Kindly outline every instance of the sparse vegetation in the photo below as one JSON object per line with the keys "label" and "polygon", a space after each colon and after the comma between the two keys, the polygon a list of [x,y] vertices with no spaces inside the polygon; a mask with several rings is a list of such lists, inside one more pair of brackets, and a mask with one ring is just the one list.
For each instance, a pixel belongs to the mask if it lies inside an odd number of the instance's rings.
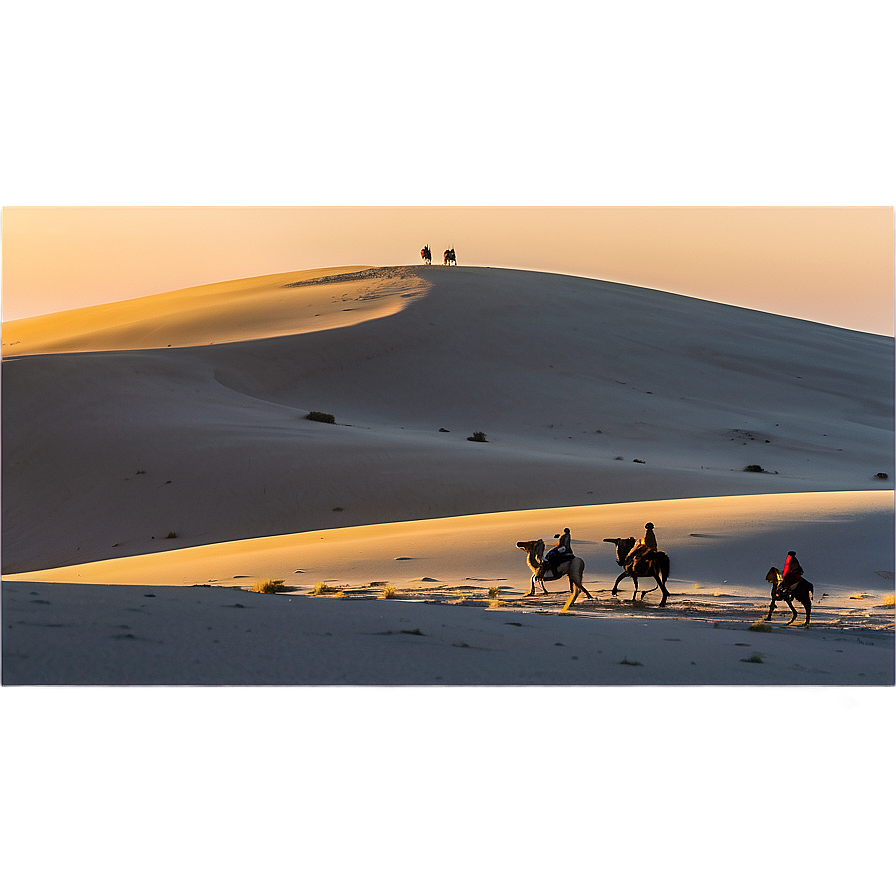
{"label": "sparse vegetation", "polygon": [[175,531],[171,531],[166,535],[166,539],[176,539],[178,536],[176,532]]}
{"label": "sparse vegetation", "polygon": [[622,665],[639,666],[644,665],[638,661],[631,661],[624,657],[622,661],[618,663]]}
{"label": "sparse vegetation", "polygon": [[331,424],[336,424],[335,416],[331,414],[317,411],[310,411],[305,417],[305,419],[313,421]]}
{"label": "sparse vegetation", "polygon": [[390,585],[387,585],[383,588],[381,598],[386,599],[394,598],[396,594],[396,590],[394,586]]}
{"label": "sparse vegetation", "polygon": [[743,468],[743,471],[746,472],[763,473],[768,471],[763,469],[760,465],[756,464],[749,464]]}
{"label": "sparse vegetation", "polygon": [[882,480],[886,480],[889,478],[887,473],[884,473],[880,472],[876,474],[875,475],[874,479]]}
{"label": "sparse vegetation", "polygon": [[885,597],[883,605],[886,608],[894,608],[896,605],[896,598],[893,594]]}
{"label": "sparse vegetation", "polygon": [[468,437],[467,436],[467,440],[477,442],[487,442],[486,434],[483,432],[474,432],[472,436]]}
{"label": "sparse vegetation", "polygon": [[752,624],[749,628],[750,631],[759,632],[772,632],[772,626],[762,621],[757,621]]}
{"label": "sparse vegetation", "polygon": [[338,590],[336,587],[328,585],[324,582],[316,582],[311,591],[311,595],[316,596],[328,593],[332,593]]}
{"label": "sparse vegetation", "polygon": [[741,662],[754,663],[763,663],[764,661],[761,654],[757,653],[752,653],[749,657],[741,658]]}
{"label": "sparse vegetation", "polygon": [[488,609],[499,609],[505,605],[503,601],[499,599],[495,598],[489,598]]}
{"label": "sparse vegetation", "polygon": [[284,580],[267,580],[256,582],[252,589],[253,592],[260,593],[275,593],[284,585]]}
{"label": "sparse vegetation", "polygon": [[496,586],[491,586],[488,590],[488,596],[493,599],[498,598],[499,596],[499,588]]}

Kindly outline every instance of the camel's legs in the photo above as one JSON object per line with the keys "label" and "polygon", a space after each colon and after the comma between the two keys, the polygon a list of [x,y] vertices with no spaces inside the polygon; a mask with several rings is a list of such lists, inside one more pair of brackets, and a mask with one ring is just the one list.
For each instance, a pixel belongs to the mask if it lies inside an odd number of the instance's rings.
{"label": "camel's legs", "polygon": [[617,578],[614,584],[612,591],[612,595],[614,596],[618,594],[618,587],[621,580],[629,575],[627,571],[623,571]]}

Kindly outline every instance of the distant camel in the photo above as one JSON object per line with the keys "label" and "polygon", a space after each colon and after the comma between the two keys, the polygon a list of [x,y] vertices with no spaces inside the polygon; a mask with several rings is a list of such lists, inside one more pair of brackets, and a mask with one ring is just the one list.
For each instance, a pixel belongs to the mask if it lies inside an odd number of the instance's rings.
{"label": "distant camel", "polygon": [[[629,576],[633,579],[635,588],[632,599],[636,600],[638,592],[638,576],[654,578],[663,595],[659,607],[665,606],[669,593],[665,585],[669,572],[670,566],[669,559],[666,553],[655,549],[649,549],[637,556],[633,562],[626,562],[627,557],[637,539],[630,538],[604,538],[604,542],[611,543],[616,546],[616,563],[625,569],[618,577],[612,590],[613,595],[618,594],[618,585],[623,578]],[[656,589],[652,588],[648,590],[642,590],[642,598],[647,593]]]}
{"label": "distant camel", "polygon": [[456,257],[455,250],[453,247],[449,249],[446,249],[443,255],[443,264],[448,265],[453,263],[456,267]]}
{"label": "distant camel", "polygon": [[811,614],[811,605],[814,594],[814,585],[801,577],[792,591],[781,587],[781,574],[777,567],[772,566],[769,571],[766,578],[771,583],[771,602],[766,620],[770,621],[776,606],[776,599],[787,603],[792,613],[792,618],[786,625],[792,624],[796,620],[798,613],[793,604],[794,599],[802,603],[806,616],[805,627],[809,627]]}
{"label": "distant camel", "polygon": [[591,593],[583,586],[583,576],[585,565],[582,559],[574,556],[570,559],[561,561],[554,567],[549,566],[545,568],[543,561],[545,546],[543,539],[533,541],[522,541],[517,543],[517,547],[527,552],[527,564],[532,572],[530,590],[527,596],[533,596],[535,592],[536,581],[540,583],[544,594],[549,594],[544,584],[545,579],[552,581],[568,576],[570,584],[570,596],[563,608],[562,612],[566,612],[582,592],[592,599]]}
{"label": "distant camel", "polygon": [[425,264],[431,264],[432,258],[430,247],[427,244],[421,251],[421,256]]}

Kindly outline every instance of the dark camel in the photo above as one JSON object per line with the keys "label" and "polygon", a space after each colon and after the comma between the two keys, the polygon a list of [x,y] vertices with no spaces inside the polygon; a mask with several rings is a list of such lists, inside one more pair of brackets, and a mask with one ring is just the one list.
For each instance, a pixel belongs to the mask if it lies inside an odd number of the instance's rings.
{"label": "dark camel", "polygon": [[783,601],[787,603],[792,613],[792,618],[786,625],[791,625],[796,620],[798,613],[793,604],[793,600],[799,601],[803,606],[806,616],[805,627],[809,627],[811,614],[811,605],[814,594],[814,586],[804,578],[800,578],[796,584],[795,588],[791,590],[781,585],[781,574],[777,567],[772,566],[766,578],[771,584],[771,601],[766,621],[771,621],[773,613],[776,607],[776,601]]}
{"label": "dark camel", "polygon": [[536,581],[540,583],[544,594],[549,594],[544,583],[545,579],[552,581],[568,576],[570,585],[570,596],[561,612],[566,612],[582,592],[592,599],[592,596],[583,585],[584,562],[581,558],[574,556],[569,559],[560,561],[555,567],[545,565],[543,561],[545,546],[543,539],[532,541],[521,541],[517,543],[517,547],[527,552],[527,564],[532,572],[530,590],[527,596],[534,596],[535,592]]}
{"label": "dark camel", "polygon": [[[618,587],[621,580],[626,577],[631,577],[634,582],[634,590],[632,601],[636,600],[639,589],[638,584],[638,577],[654,577],[663,595],[659,607],[665,606],[669,593],[665,585],[670,569],[669,559],[666,553],[652,548],[641,553],[632,561],[626,560],[637,539],[630,538],[604,538],[604,542],[611,543],[616,546],[616,561],[619,566],[623,567],[623,571],[618,577],[612,590],[614,597],[618,592]],[[642,600],[644,595],[656,589],[652,588],[648,590],[642,590]]]}

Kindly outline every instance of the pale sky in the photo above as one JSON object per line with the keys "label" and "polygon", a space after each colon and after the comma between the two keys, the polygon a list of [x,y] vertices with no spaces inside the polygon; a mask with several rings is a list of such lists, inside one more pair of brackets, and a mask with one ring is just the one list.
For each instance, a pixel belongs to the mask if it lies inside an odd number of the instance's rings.
{"label": "pale sky", "polygon": [[178,25],[134,7],[110,17],[104,3],[90,1],[77,7],[18,4],[8,12],[13,40],[0,56],[0,77],[6,85],[0,192],[3,215],[3,320],[222,280],[330,265],[416,263],[421,243],[455,243],[461,264],[548,270],[627,282],[888,335],[893,333],[893,205],[896,195],[891,126],[892,47],[878,5],[858,0],[847,9],[776,0],[744,11],[698,0],[631,4],[562,2],[520,12],[512,4],[457,0],[446,18],[406,0],[364,6],[258,4],[250,11],[209,16],[204,4],[173,3]]}

